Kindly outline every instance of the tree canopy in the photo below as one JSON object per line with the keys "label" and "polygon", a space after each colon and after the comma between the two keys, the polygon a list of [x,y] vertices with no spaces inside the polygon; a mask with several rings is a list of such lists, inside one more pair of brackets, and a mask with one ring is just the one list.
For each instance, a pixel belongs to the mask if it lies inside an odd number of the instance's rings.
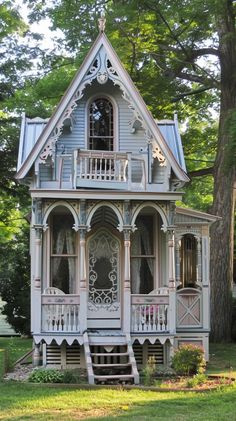
{"label": "tree canopy", "polygon": [[[212,227],[211,281],[212,285],[212,333],[215,340],[230,339],[233,244],[233,224],[235,200],[233,189],[235,180],[236,82],[236,42],[235,21],[236,3],[232,0],[183,0],[180,5],[179,0],[86,0],[58,0],[46,2],[42,0],[25,0],[30,12],[29,17],[31,22],[39,21],[48,16],[51,20],[53,29],[60,29],[64,36],[57,40],[59,48],[54,51],[42,51],[36,43],[32,48],[19,41],[19,34],[36,39],[36,35],[31,34],[10,1],[3,2],[2,17],[4,23],[0,40],[6,55],[0,55],[0,71],[4,85],[0,99],[2,118],[0,122],[1,137],[0,160],[0,194],[14,196],[15,187],[22,201],[22,188],[16,187],[13,178],[19,122],[19,113],[24,109],[28,116],[49,116],[65,90],[97,35],[96,22],[101,11],[105,8],[106,20],[106,32],[117,53],[139,89],[155,118],[171,118],[176,110],[181,123],[187,167],[192,183],[186,188],[185,203],[189,206],[209,211],[222,217],[221,221]],[[37,72],[33,75],[30,69],[32,63]]]}

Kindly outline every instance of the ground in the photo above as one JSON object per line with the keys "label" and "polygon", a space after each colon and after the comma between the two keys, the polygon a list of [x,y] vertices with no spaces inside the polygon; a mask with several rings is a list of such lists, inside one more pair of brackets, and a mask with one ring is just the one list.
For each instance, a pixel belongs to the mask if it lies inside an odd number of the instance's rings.
{"label": "ground", "polygon": [[[236,386],[232,386],[205,393],[201,392],[163,392],[146,391],[134,389],[130,390],[104,388],[84,390],[73,386],[50,385],[30,385],[26,383],[21,384],[14,382],[1,383],[0,392],[0,420],[9,421],[28,420],[32,421],[51,420],[69,421],[82,419],[106,421],[114,419],[122,420],[148,420],[152,418],[156,420],[181,421],[224,421],[228,419],[236,421],[235,409],[236,393]],[[210,349],[211,357],[209,372],[226,375],[230,372],[231,376],[236,375],[236,343],[227,345],[215,345]],[[31,340],[11,340],[9,347],[8,340],[0,339],[0,348],[6,348],[10,349],[9,356],[10,363],[19,357],[19,347],[26,352],[27,347],[31,347]],[[0,360],[3,353],[0,352]]]}

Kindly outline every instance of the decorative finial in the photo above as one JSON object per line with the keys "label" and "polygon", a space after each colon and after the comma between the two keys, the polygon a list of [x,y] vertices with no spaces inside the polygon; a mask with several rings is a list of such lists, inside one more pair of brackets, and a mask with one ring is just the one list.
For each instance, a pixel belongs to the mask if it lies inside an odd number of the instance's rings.
{"label": "decorative finial", "polygon": [[99,32],[101,33],[105,31],[105,26],[106,22],[105,15],[104,11],[101,11],[101,16],[98,20],[98,22]]}

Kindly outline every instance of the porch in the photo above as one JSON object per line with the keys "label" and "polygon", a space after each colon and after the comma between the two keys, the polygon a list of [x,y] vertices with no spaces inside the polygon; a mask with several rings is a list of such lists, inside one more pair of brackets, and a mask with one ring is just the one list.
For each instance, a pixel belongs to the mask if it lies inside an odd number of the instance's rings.
{"label": "porch", "polygon": [[[178,328],[185,328],[203,329],[203,324],[202,291],[191,288],[187,288],[177,291],[171,291],[167,288],[158,290],[153,294],[130,294],[130,307],[123,308],[121,314],[121,330],[135,336],[136,334],[151,335],[174,334]],[[47,333],[59,335],[68,334],[81,334],[89,328],[87,319],[88,311],[87,294],[83,294],[83,299],[78,294],[65,294],[56,288],[47,288],[41,296],[41,319],[40,334]],[[98,330],[107,329],[111,329],[111,319],[108,317],[100,320],[100,326]]]}

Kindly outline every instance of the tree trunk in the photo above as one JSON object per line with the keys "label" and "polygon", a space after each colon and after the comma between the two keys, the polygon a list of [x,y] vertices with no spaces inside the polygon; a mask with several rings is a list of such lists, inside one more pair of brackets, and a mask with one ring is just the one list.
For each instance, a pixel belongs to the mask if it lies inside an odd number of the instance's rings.
{"label": "tree trunk", "polygon": [[221,103],[218,142],[217,153],[214,172],[214,198],[211,212],[216,215],[223,217],[220,221],[213,224],[211,231],[211,335],[212,341],[229,341],[231,336],[232,283],[233,279],[233,250],[234,216],[235,198],[234,194],[235,170],[235,163],[232,165],[227,165],[227,157],[231,140],[230,125],[232,118],[232,114],[236,112],[236,45],[235,18],[231,0],[224,0],[221,4],[220,14],[217,18],[221,72]]}

